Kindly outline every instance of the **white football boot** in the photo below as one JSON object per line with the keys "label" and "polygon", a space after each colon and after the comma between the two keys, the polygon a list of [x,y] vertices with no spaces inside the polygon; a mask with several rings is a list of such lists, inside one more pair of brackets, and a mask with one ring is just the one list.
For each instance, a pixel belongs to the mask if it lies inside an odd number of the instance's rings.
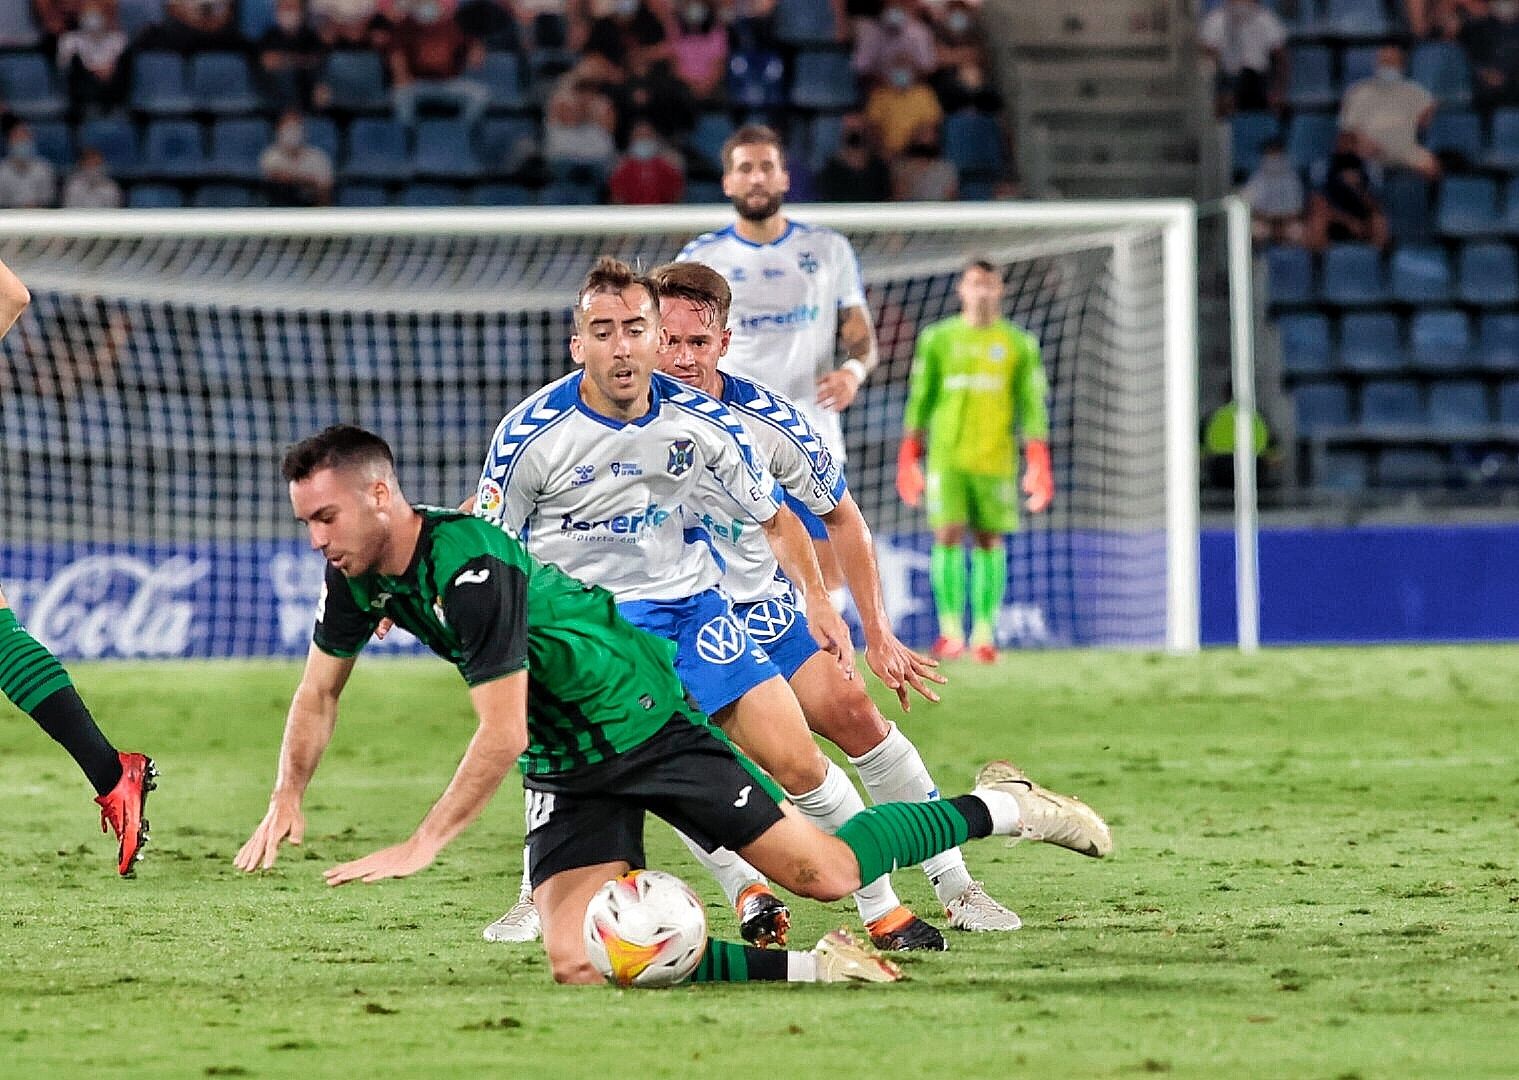
{"label": "white football boot", "polygon": [[540,918],[530,894],[522,894],[514,905],[503,915],[484,929],[483,934],[486,941],[497,943],[525,943],[535,941],[541,937],[541,925]]}
{"label": "white football boot", "polygon": [[1007,761],[993,761],[984,766],[976,775],[975,786],[1012,795],[1020,810],[1020,822],[1012,835],[1018,838],[1055,844],[1094,858],[1106,857],[1114,850],[1111,831],[1101,817],[1079,799],[1050,791],[1030,779],[1019,768]]}
{"label": "white football boot", "polygon": [[883,983],[899,981],[903,978],[900,968],[860,942],[847,929],[837,929],[826,934],[811,951],[817,962],[817,982],[845,982],[854,981]]}
{"label": "white football boot", "polygon": [[945,909],[951,928],[972,932],[1004,932],[1018,929],[1023,925],[1019,916],[989,895],[980,881],[973,881],[966,889],[947,903]]}

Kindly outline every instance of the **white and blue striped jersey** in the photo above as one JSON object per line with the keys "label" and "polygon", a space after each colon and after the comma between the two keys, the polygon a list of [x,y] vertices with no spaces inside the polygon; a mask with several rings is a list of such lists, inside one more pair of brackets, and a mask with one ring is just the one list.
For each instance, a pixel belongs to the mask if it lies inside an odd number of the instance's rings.
{"label": "white and blue striped jersey", "polygon": [[[841,466],[794,403],[764,386],[724,373],[721,400],[752,438],[759,464],[773,475],[783,489],[820,517],[836,508],[846,492]],[[722,584],[737,606],[787,594],[790,585],[782,573],[767,538],[746,522],[736,519],[728,510],[729,502],[711,477],[704,478],[687,510],[712,538],[725,564]]]}
{"label": "white and blue striped jersey", "polygon": [[779,496],[774,479],[759,466],[753,446],[741,425],[723,404],[660,373],[653,374],[650,411],[629,423],[602,416],[585,405],[579,394],[582,371],[578,370],[531,395],[504,417],[495,431],[478,484],[476,512],[521,539],[535,556],[586,582],[606,588],[619,601],[684,599],[717,585],[722,567],[708,537],[683,510],[701,482],[710,482],[726,510],[756,530],[777,513]]}
{"label": "white and blue striped jersey", "polygon": [[802,411],[836,458],[843,462],[845,452],[839,415],[816,404],[818,377],[834,368],[839,309],[866,305],[865,292],[859,262],[847,238],[835,231],[790,220],[783,235],[770,244],[755,244],[739,237],[733,226],[699,236],[684,248],[676,261],[699,261],[725,276],[734,295],[728,324],[734,334],[728,351],[719,368],[779,391]]}

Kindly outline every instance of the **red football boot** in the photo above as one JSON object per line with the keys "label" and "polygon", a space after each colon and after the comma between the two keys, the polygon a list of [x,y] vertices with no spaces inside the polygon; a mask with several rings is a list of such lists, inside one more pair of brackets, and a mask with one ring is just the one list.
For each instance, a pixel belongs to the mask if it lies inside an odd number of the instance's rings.
{"label": "red football boot", "polygon": [[135,863],[141,858],[142,848],[149,841],[148,822],[144,815],[147,794],[156,787],[157,768],[152,759],[141,753],[119,753],[122,770],[121,778],[111,791],[95,800],[100,807],[102,832],[113,829],[119,841],[118,872],[123,877],[133,876]]}

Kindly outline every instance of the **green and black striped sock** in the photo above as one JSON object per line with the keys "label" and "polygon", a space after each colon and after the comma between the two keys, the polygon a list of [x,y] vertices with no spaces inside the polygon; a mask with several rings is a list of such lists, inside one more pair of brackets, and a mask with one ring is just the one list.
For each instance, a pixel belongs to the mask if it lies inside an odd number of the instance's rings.
{"label": "green and black striped sock", "polygon": [[917,803],[896,802],[879,804],[854,815],[835,834],[853,850],[859,864],[861,881],[869,882],[898,868],[915,865],[933,856],[972,839],[991,835],[991,816],[984,803],[973,795],[963,795],[952,799]]}
{"label": "green and black striped sock", "polygon": [[766,950],[708,938],[707,947],[689,981],[695,983],[771,981],[786,981],[788,973],[788,954],[781,950]]}

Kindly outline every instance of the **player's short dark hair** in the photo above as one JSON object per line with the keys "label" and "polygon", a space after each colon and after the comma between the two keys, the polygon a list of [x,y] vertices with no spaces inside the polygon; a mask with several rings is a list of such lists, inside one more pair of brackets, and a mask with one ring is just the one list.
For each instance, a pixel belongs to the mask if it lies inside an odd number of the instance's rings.
{"label": "player's short dark hair", "polygon": [[783,140],[777,131],[767,125],[759,124],[747,124],[740,127],[726,139],[721,149],[721,162],[725,173],[732,168],[734,151],[741,146],[773,146],[779,154],[782,167],[785,167],[786,155]]}
{"label": "player's short dark hair", "polygon": [[660,296],[686,300],[696,305],[706,316],[709,312],[718,331],[726,328],[732,299],[731,288],[723,275],[708,265],[697,262],[673,262],[656,267],[650,274],[658,286]]}
{"label": "player's short dark hair", "polygon": [[576,325],[580,324],[583,301],[588,297],[605,292],[621,293],[631,287],[641,287],[647,291],[657,318],[660,293],[659,288],[651,275],[643,274],[627,263],[610,255],[602,255],[584,278],[575,298],[574,318]]}
{"label": "player's short dark hair", "polygon": [[977,270],[1002,276],[1002,270],[996,263],[983,256],[974,256],[966,260],[962,268],[962,275],[971,270]]}
{"label": "player's short dark hair", "polygon": [[284,455],[281,468],[286,482],[301,482],[322,469],[339,469],[357,467],[394,469],[394,458],[390,447],[380,436],[354,425],[336,424],[290,446]]}

